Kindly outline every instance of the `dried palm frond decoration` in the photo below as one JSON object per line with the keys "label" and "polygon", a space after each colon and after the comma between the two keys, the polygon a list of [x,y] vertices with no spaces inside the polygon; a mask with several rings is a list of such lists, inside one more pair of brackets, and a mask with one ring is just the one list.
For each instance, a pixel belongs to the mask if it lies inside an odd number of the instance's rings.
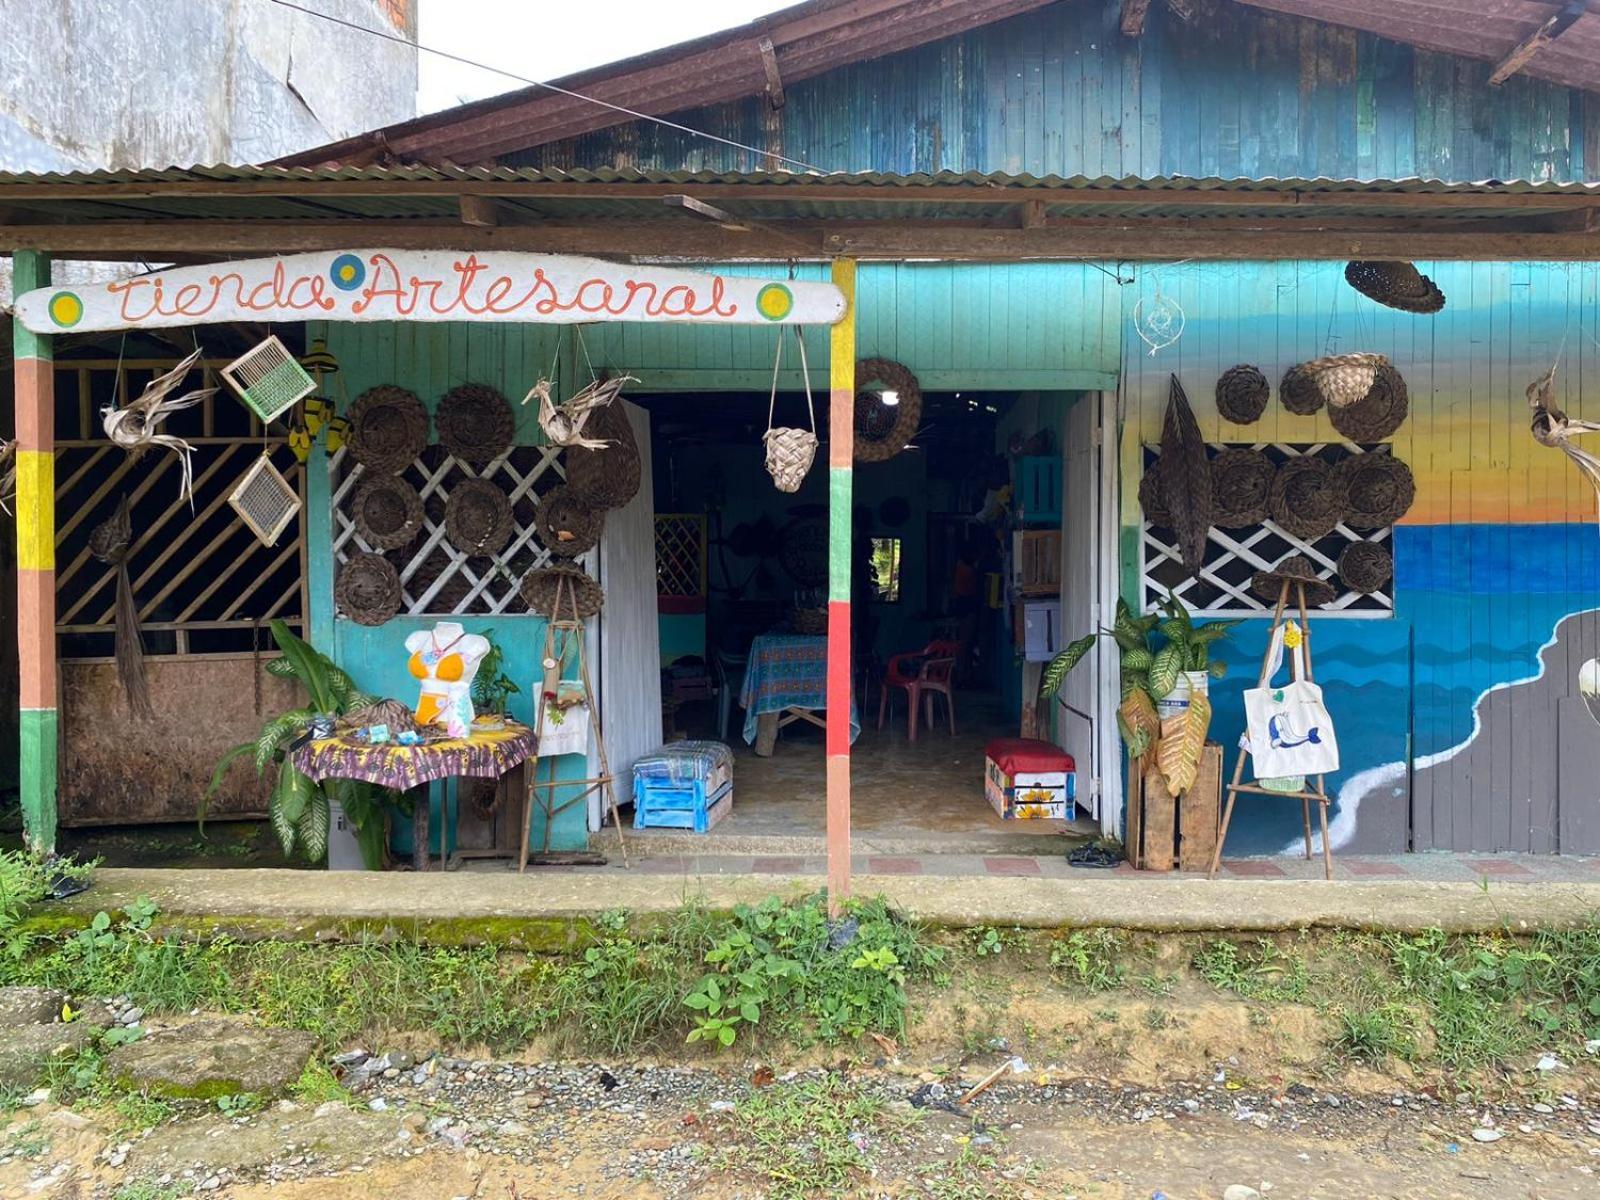
{"label": "dried palm frond decoration", "polygon": [[539,380],[522,400],[524,406],[531,400],[538,398],[537,420],[541,429],[552,445],[564,447],[576,446],[591,450],[603,450],[611,443],[607,440],[583,436],[583,432],[592,412],[611,404],[626,384],[639,382],[633,376],[618,376],[613,378],[594,381],[560,404],[554,402],[551,395],[552,383],[548,380]]}
{"label": "dried palm frond decoration", "polygon": [[136,455],[151,446],[163,446],[174,451],[180,459],[180,498],[192,503],[192,446],[181,437],[161,432],[161,426],[170,414],[196,406],[217,393],[216,387],[195,390],[176,397],[170,395],[198,361],[202,352],[198,348],[170,370],[152,380],[137,399],[120,408],[108,404],[101,409],[103,428],[111,441]]}
{"label": "dried palm frond decoration", "polygon": [[100,561],[114,567],[116,574],[114,653],[117,676],[131,712],[137,717],[150,717],[154,711],[150,698],[138,612],[127,562],[132,545],[130,506],[128,496],[123,494],[114,513],[91,532],[88,545],[91,554]]}
{"label": "dried palm frond decoration", "polygon": [[1526,395],[1532,411],[1531,432],[1539,445],[1558,449],[1570,459],[1595,491],[1597,504],[1597,523],[1600,523],[1600,457],[1571,444],[1571,438],[1600,431],[1600,423],[1571,418],[1555,404],[1554,381],[1559,361],[1550,369],[1527,386]]}
{"label": "dried palm frond decoration", "polygon": [[1379,303],[1397,310],[1426,315],[1439,312],[1445,307],[1446,297],[1428,276],[1424,275],[1410,262],[1396,261],[1358,261],[1348,262],[1345,271],[1346,281],[1351,287]]}
{"label": "dried palm frond decoration", "polygon": [[1159,463],[1161,495],[1171,516],[1171,526],[1176,534],[1183,566],[1193,576],[1204,566],[1206,541],[1212,522],[1212,476],[1205,441],[1178,377],[1174,373],[1171,377],[1169,400],[1164,420]]}

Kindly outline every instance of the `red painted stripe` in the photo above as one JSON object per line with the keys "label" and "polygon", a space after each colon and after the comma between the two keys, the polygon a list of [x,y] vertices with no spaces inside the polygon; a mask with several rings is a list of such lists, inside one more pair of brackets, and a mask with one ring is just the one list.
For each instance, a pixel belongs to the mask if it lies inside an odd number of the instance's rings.
{"label": "red painted stripe", "polygon": [[828,630],[826,684],[826,753],[830,756],[849,757],[850,748],[848,715],[851,701],[851,608],[848,602],[833,601],[828,604]]}
{"label": "red painted stripe", "polygon": [[29,357],[18,357],[14,363],[16,410],[16,431],[19,450],[52,450],[54,446],[54,365],[48,360]]}

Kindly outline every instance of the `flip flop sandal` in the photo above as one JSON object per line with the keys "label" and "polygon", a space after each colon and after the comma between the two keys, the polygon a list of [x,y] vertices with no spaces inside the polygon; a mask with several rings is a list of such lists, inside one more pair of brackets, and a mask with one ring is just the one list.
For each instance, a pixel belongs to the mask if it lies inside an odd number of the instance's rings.
{"label": "flip flop sandal", "polygon": [[1090,842],[1067,853],[1067,860],[1070,866],[1087,869],[1112,869],[1122,861],[1120,856],[1100,845]]}

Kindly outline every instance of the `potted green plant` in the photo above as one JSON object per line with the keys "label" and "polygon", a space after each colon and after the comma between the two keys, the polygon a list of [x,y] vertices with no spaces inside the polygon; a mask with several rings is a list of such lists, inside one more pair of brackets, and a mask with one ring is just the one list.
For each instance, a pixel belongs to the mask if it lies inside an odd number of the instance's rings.
{"label": "potted green plant", "polygon": [[1119,730],[1133,757],[1141,758],[1154,751],[1153,761],[1174,794],[1186,791],[1193,783],[1210,724],[1209,680],[1225,676],[1226,664],[1212,659],[1212,650],[1241,622],[1234,620],[1195,623],[1181,601],[1169,593],[1157,612],[1135,617],[1125,601],[1119,599],[1112,628],[1076,639],[1045,665],[1041,680],[1040,699],[1054,698],[1067,674],[1085,657],[1100,635],[1115,639],[1120,652],[1121,702],[1117,715]]}
{"label": "potted green plant", "polygon": [[472,700],[477,713],[474,723],[475,729],[490,731],[504,728],[508,700],[511,695],[520,693],[520,688],[504,671],[504,655],[502,649],[493,638],[493,629],[484,631],[483,635],[489,642],[490,648],[481,661],[472,685]]}

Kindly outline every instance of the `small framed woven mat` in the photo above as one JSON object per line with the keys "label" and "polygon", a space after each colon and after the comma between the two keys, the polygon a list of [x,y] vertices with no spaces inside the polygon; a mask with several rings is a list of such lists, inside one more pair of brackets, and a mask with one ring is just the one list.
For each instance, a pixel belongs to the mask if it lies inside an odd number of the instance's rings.
{"label": "small framed woven mat", "polygon": [[1335,429],[1348,441],[1364,444],[1379,442],[1393,435],[1403,423],[1408,413],[1408,392],[1403,377],[1392,365],[1386,364],[1378,368],[1373,386],[1363,398],[1347,406],[1330,410],[1330,419]]}
{"label": "small framed woven mat", "polygon": [[1218,413],[1227,421],[1241,425],[1254,423],[1261,417],[1270,399],[1271,389],[1267,377],[1256,366],[1241,364],[1228,369],[1218,380],[1216,388],[1216,401]]}
{"label": "small framed woven mat", "polygon": [[468,478],[451,485],[444,515],[447,539],[459,550],[472,556],[497,554],[507,544],[513,531],[514,521],[511,504],[506,494],[500,487],[485,479]]}
{"label": "small framed woven mat", "polygon": [[352,556],[341,566],[335,586],[335,598],[338,608],[355,623],[366,626],[381,626],[398,614],[402,599],[401,581],[395,567],[383,555],[362,552]]}
{"label": "small framed woven mat", "polygon": [[603,528],[605,512],[591,504],[586,496],[576,493],[569,484],[551,489],[541,498],[534,520],[534,530],[540,541],[553,555],[562,558],[575,558],[597,545]]}
{"label": "small framed woven mat", "polygon": [[1347,264],[1345,275],[1346,282],[1359,292],[1381,304],[1402,311],[1426,315],[1439,312],[1445,307],[1446,297],[1428,276],[1422,274],[1411,262],[1353,261]]}
{"label": "small framed woven mat", "polygon": [[1303,555],[1294,555],[1279,563],[1270,570],[1254,573],[1250,586],[1257,596],[1275,605],[1280,598],[1283,583],[1287,582],[1291,585],[1288,598],[1289,612],[1298,606],[1298,587],[1303,585],[1306,605],[1310,607],[1320,607],[1335,599],[1337,592],[1331,583],[1319,577],[1312,561]]}
{"label": "small framed woven mat", "polygon": [[391,474],[403,472],[428,445],[429,419],[426,410],[415,394],[399,386],[385,384],[369,389],[358,396],[347,414],[350,424],[348,443],[350,455],[369,470]]}
{"label": "small framed woven mat", "polygon": [[559,564],[528,571],[519,584],[520,594],[532,612],[549,617],[557,617],[555,610],[559,590],[561,608],[558,619],[586,619],[598,613],[603,605],[603,591],[600,584],[581,569],[571,564]]}
{"label": "small framed woven mat", "polygon": [[360,481],[350,511],[358,535],[366,546],[375,550],[394,549],[411,544],[423,528],[424,512],[422,500],[414,487],[401,476],[366,471]]}
{"label": "small framed woven mat", "polygon": [[1343,551],[1338,560],[1339,577],[1347,590],[1362,594],[1368,594],[1379,591],[1386,586],[1393,577],[1393,559],[1388,548],[1378,543],[1362,541],[1349,544]]}
{"label": "small framed woven mat", "polygon": [[1269,495],[1269,512],[1272,520],[1285,531],[1305,541],[1314,541],[1331,533],[1345,516],[1345,498],[1341,480],[1334,468],[1319,458],[1307,455],[1285,461],[1275,473]]}
{"label": "small framed woven mat", "polygon": [[514,442],[515,418],[507,398],[494,388],[481,384],[465,384],[447,391],[438,403],[435,421],[440,443],[453,458],[477,467],[486,466],[507,451]]}
{"label": "small framed woven mat", "polygon": [[620,508],[629,503],[639,490],[642,478],[642,467],[638,446],[629,420],[620,400],[615,400],[591,414],[584,435],[610,443],[599,450],[572,445],[565,452],[566,478],[568,487],[594,507],[602,509]]}
{"label": "small framed woven mat", "polygon": [[1211,462],[1212,500],[1212,524],[1224,528],[1241,528],[1258,524],[1267,518],[1269,510],[1269,498],[1277,468],[1262,451],[1239,447],[1223,449]]}
{"label": "small framed woven mat", "polygon": [[1412,471],[1406,463],[1387,452],[1368,452],[1351,455],[1337,466],[1346,495],[1346,524],[1359,529],[1378,529],[1392,526],[1404,516],[1414,502],[1416,489]]}
{"label": "small framed woven mat", "polygon": [[[855,400],[855,462],[885,462],[900,452],[916,433],[921,423],[923,400],[920,383],[915,374],[903,364],[883,358],[870,358],[857,361],[855,373],[857,392]],[[894,392],[896,402],[891,406],[882,402],[885,392]]]}

